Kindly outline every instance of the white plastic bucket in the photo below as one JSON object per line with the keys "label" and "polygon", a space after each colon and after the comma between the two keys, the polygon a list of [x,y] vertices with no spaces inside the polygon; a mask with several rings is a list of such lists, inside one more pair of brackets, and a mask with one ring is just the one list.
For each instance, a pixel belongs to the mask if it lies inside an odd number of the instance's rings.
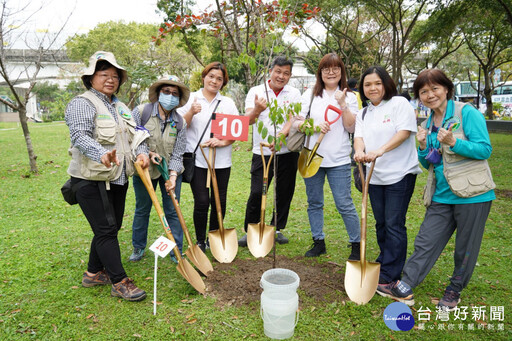
{"label": "white plastic bucket", "polygon": [[260,315],[264,323],[264,332],[266,336],[275,339],[286,339],[293,336],[295,327],[298,321],[298,296],[296,292],[300,282],[299,276],[294,272],[290,270],[277,268],[268,270],[263,274],[260,281],[260,285],[263,289],[261,296],[261,300]]}

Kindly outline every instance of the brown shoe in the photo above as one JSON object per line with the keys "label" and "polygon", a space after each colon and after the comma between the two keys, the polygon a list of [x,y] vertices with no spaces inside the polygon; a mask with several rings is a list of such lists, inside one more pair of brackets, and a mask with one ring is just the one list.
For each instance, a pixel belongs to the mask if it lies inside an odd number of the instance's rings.
{"label": "brown shoe", "polygon": [[102,270],[91,276],[87,274],[87,272],[86,271],[83,275],[82,282],[82,286],[85,287],[92,287],[98,285],[104,285],[111,284],[109,277],[105,271],[103,270]]}
{"label": "brown shoe", "polygon": [[112,283],[111,296],[116,297],[120,297],[126,300],[131,301],[140,301],[146,298],[146,291],[142,290],[135,286],[135,285],[131,279],[126,277],[121,281],[117,283],[113,284]]}

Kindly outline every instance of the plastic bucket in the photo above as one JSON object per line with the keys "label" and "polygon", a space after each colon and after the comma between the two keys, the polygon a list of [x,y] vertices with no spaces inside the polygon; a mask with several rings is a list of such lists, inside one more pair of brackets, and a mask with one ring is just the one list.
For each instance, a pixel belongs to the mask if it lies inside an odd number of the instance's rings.
{"label": "plastic bucket", "polygon": [[295,327],[298,321],[298,296],[296,292],[300,282],[299,276],[294,272],[290,270],[280,268],[268,270],[261,276],[260,285],[263,289],[261,296],[260,316],[263,319],[265,336],[275,339],[285,339],[293,336]]}

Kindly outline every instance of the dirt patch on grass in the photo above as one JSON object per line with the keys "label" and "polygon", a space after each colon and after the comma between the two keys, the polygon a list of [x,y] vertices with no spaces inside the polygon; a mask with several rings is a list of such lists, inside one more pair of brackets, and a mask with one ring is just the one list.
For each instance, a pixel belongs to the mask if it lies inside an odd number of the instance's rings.
{"label": "dirt patch on grass", "polygon": [[[209,277],[205,278],[205,283],[207,287],[207,296],[216,297],[216,306],[235,305],[244,305],[255,301],[259,301],[262,290],[260,286],[260,278],[265,271],[273,268],[273,257],[266,257],[262,259],[241,259],[237,258],[230,264],[213,263],[214,271]],[[322,301],[343,300],[347,299],[344,287],[344,267],[330,262],[319,263],[316,259],[300,257],[288,258],[284,256],[277,256],[275,267],[288,269],[296,272],[300,279],[299,292],[308,297],[315,301]]]}
{"label": "dirt patch on grass", "polygon": [[512,199],[512,190],[504,189],[495,189],[495,192],[498,197],[506,198],[508,199]]}

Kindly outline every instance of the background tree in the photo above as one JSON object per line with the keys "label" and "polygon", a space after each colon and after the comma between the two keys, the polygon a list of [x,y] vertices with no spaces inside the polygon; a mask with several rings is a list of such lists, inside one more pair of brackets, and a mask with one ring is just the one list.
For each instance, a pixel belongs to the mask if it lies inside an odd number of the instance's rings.
{"label": "background tree", "polygon": [[[178,35],[182,37],[187,47],[201,65],[206,65],[208,61],[215,60],[220,61],[227,65],[228,71],[233,78],[241,80],[244,85],[249,88],[259,82],[265,69],[265,63],[269,58],[268,51],[277,51],[272,46],[284,45],[282,38],[283,33],[287,30],[298,32],[299,28],[304,22],[313,18],[318,12],[318,8],[311,8],[306,4],[295,5],[285,8],[276,1],[265,3],[261,1],[237,0],[231,0],[227,2],[215,0],[215,9],[204,11],[200,14],[192,15],[186,3],[181,3],[179,14],[173,13],[168,14],[169,20],[165,22],[160,31],[160,35],[154,40],[159,44],[170,36]],[[213,44],[212,54],[206,58],[199,52],[193,42],[199,36]]]}
{"label": "background tree", "polygon": [[384,64],[384,49],[381,49],[381,42],[385,40],[384,34],[386,25],[382,25],[372,20],[365,10],[363,4],[358,1],[350,0],[337,1],[333,0],[319,0],[312,3],[322,9],[314,20],[325,30],[325,35],[318,35],[318,26],[302,27],[301,34],[313,43],[313,47],[302,57],[310,73],[315,74],[319,59],[327,53],[334,52],[341,56],[346,66],[348,77],[358,77],[366,66],[376,64]]}
{"label": "background tree", "polygon": [[[30,171],[34,173],[38,172],[37,161],[37,156],[34,150],[27,121],[27,105],[31,94],[36,82],[38,73],[41,69],[43,60],[51,58],[55,60],[54,54],[59,47],[56,42],[63,29],[67,22],[67,19],[58,31],[52,34],[46,33],[34,38],[32,32],[33,23],[29,19],[43,7],[40,7],[34,11],[29,10],[29,4],[23,6],[17,11],[10,7],[8,0],[0,0],[0,77],[2,77],[9,91],[12,102],[1,98],[0,101],[18,113],[26,144],[29,159]],[[7,60],[12,51],[15,42],[24,42],[28,49],[28,57],[22,61],[22,70],[16,73],[13,69],[9,68]],[[23,91],[17,90],[17,86],[22,82],[28,82],[28,87]]]}
{"label": "background tree", "polygon": [[389,55],[391,74],[401,93],[404,82],[402,73],[405,61],[407,57],[416,52],[421,45],[428,37],[427,32],[415,35],[412,34],[422,15],[428,14],[429,10],[429,5],[433,5],[434,0],[361,0],[365,5],[367,10],[372,14],[373,19],[379,22],[388,24],[387,30],[390,37],[389,44],[386,48]]}
{"label": "background tree", "polygon": [[[430,13],[429,17],[424,20],[419,20],[411,34],[411,39],[420,42],[417,46],[416,52],[407,56],[405,60],[405,68],[410,72],[417,75],[422,70],[426,68],[435,68],[440,66],[443,61],[457,52],[457,56],[442,65],[448,73],[455,73],[455,75],[465,74],[468,70],[476,65],[467,50],[462,51],[458,51],[464,44],[464,41],[459,27],[463,19],[459,13],[460,9],[460,5],[456,5],[447,7],[441,5]],[[461,54],[468,58],[460,58]],[[457,59],[460,63],[452,63]]]}
{"label": "background tree", "polygon": [[487,2],[475,1],[477,2],[468,2],[462,1],[463,6],[460,15],[464,18],[471,16],[471,20],[466,20],[459,25],[463,35],[465,44],[471,52],[478,63],[482,71],[484,87],[483,92],[487,105],[486,115],[489,119],[493,119],[493,114],[492,93],[494,89],[498,84],[494,82],[493,76],[496,70],[512,61],[512,31],[505,14],[503,10],[497,11],[487,5]]}
{"label": "background tree", "polygon": [[170,39],[159,46],[154,45],[152,38],[158,31],[158,26],[147,24],[116,22],[111,21],[106,23],[101,23],[86,34],[77,35],[69,39],[65,46],[70,59],[87,63],[90,56],[97,50],[103,50],[113,52],[119,64],[128,70],[128,81],[120,88],[120,96],[131,108],[136,104],[141,94],[160,76],[167,74],[172,74],[184,79],[196,65],[195,61],[182,49],[178,45],[176,40]]}

